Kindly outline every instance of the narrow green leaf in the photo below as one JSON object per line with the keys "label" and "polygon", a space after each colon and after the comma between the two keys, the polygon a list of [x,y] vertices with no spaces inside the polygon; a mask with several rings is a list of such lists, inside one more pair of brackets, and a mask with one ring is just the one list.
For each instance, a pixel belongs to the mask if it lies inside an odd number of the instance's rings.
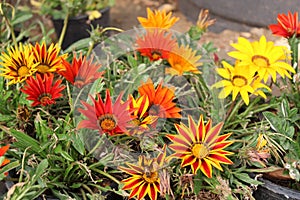
{"label": "narrow green leaf", "polygon": [[11,21],[12,25],[15,25],[19,23],[24,22],[30,19],[30,17],[31,19],[33,15],[30,13],[28,13],[24,14],[26,13],[22,13],[22,15],[20,15]]}
{"label": "narrow green leaf", "polygon": [[61,151],[60,153],[63,157],[64,158],[69,161],[72,162],[74,162],[74,159],[65,151]]}
{"label": "narrow green leaf", "polygon": [[85,149],[84,143],[79,134],[73,133],[71,136],[72,144],[75,149],[82,155],[84,155]]}
{"label": "narrow green leaf", "polygon": [[253,185],[257,185],[262,184],[262,182],[255,180],[249,177],[250,176],[246,173],[235,173],[234,176],[238,179],[242,181]]}
{"label": "narrow green leaf", "polygon": [[37,179],[41,177],[44,172],[45,174],[46,169],[48,166],[48,161],[49,160],[45,159],[41,161],[37,167],[33,177],[32,178],[33,184],[36,180],[37,182]]}
{"label": "narrow green leaf", "polygon": [[0,174],[4,174],[2,173],[7,172],[19,166],[20,165],[19,161],[15,161],[13,162],[12,162],[6,165],[0,169]]}

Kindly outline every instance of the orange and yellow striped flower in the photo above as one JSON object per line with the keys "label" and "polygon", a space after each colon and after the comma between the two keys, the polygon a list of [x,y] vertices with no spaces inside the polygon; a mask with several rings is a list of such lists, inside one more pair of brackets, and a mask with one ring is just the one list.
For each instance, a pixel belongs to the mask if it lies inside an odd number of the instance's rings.
{"label": "orange and yellow striped flower", "polygon": [[129,97],[131,101],[130,104],[130,109],[133,110],[134,110],[132,114],[133,118],[132,123],[133,125],[131,129],[130,127],[130,133],[131,135],[136,134],[140,134],[147,130],[149,130],[149,125],[153,124],[153,123],[159,118],[155,116],[151,116],[147,115],[147,111],[150,105],[148,97],[145,95],[142,96],[136,99],[131,95]]}
{"label": "orange and yellow striped flower", "polygon": [[60,48],[57,43],[56,46],[52,43],[47,50],[47,48],[45,43],[44,41],[41,45],[37,43],[33,47],[31,44],[31,49],[33,53],[34,57],[34,63],[38,63],[37,68],[37,72],[42,73],[54,72],[59,70],[63,68],[62,63],[62,62],[65,58],[66,60],[67,54],[59,55],[60,51]]}
{"label": "orange and yellow striped flower", "polygon": [[147,18],[139,17],[138,16],[138,20],[143,27],[146,28],[157,28],[168,29],[174,25],[179,19],[178,17],[170,17],[172,16],[172,12],[166,14],[166,11],[162,10],[163,11],[158,10],[154,10],[154,12],[149,8],[147,8]]}
{"label": "orange and yellow striped flower", "polygon": [[45,74],[39,75],[41,74],[36,74],[36,80],[32,77],[28,78],[26,81],[27,85],[23,86],[25,87],[20,90],[24,93],[28,95],[27,99],[32,101],[34,102],[30,105],[32,106],[36,106],[41,104],[43,106],[51,105],[56,103],[55,99],[60,98],[63,94],[60,92],[66,87],[61,85],[62,81],[62,80],[59,79],[55,82],[53,82],[54,76],[53,74]]}
{"label": "orange and yellow striped flower", "polygon": [[208,177],[211,178],[212,176],[212,165],[223,172],[223,170],[220,163],[227,164],[232,164],[232,161],[225,156],[233,154],[234,153],[223,150],[234,142],[230,141],[225,141],[230,137],[231,133],[226,134],[219,136],[219,134],[222,128],[223,124],[222,122],[213,127],[212,126],[212,122],[211,118],[205,125],[204,123],[203,116],[201,115],[197,125],[191,117],[192,116],[188,116],[188,121],[189,127],[182,123],[180,124],[174,124],[179,135],[172,135],[170,134],[166,136],[171,140],[172,144],[169,145],[170,149],[174,150],[176,152],[170,156],[172,157],[182,159],[181,167],[191,166],[192,171],[195,175],[199,169]]}
{"label": "orange and yellow striped flower", "polygon": [[32,53],[31,52],[29,45],[24,45],[20,42],[19,46],[12,47],[7,49],[8,53],[2,52],[2,54],[0,57],[1,62],[0,63],[3,67],[4,68],[0,68],[2,72],[0,75],[10,80],[11,81],[7,84],[13,84],[20,83],[24,81],[29,77],[33,75],[37,70],[36,66],[40,63],[34,63],[34,57]]}
{"label": "orange and yellow striped flower", "polygon": [[77,128],[86,128],[94,130],[99,130],[100,134],[104,134],[106,133],[110,135],[128,133],[128,128],[130,128],[132,119],[131,115],[132,111],[129,108],[130,100],[126,101],[127,102],[122,102],[122,93],[118,97],[113,105],[109,90],[106,90],[106,98],[104,103],[102,100],[100,94],[97,94],[97,100],[92,97],[90,97],[92,100],[94,105],[91,105],[83,101],[81,101],[85,109],[80,108],[77,110],[88,118],[88,119],[82,121],[78,124]]}
{"label": "orange and yellow striped flower", "polygon": [[142,199],[147,195],[152,200],[156,200],[160,191],[160,183],[159,170],[161,170],[166,163],[166,146],[164,146],[163,151],[159,153],[159,155],[155,158],[147,158],[143,155],[139,157],[139,160],[137,165],[129,163],[125,164],[129,167],[124,167],[120,166],[119,169],[124,172],[130,175],[130,177],[121,181],[126,185],[121,189],[126,190],[131,190],[130,194],[128,198],[130,199],[136,196],[138,200]]}
{"label": "orange and yellow striped flower", "polygon": [[173,90],[167,87],[163,86],[162,82],[161,81],[155,89],[153,82],[149,79],[146,83],[142,84],[138,89],[139,93],[141,96],[145,95],[147,96],[149,100],[149,104],[148,115],[157,116],[160,118],[181,118],[181,113],[180,115],[181,109],[172,101],[176,98]]}

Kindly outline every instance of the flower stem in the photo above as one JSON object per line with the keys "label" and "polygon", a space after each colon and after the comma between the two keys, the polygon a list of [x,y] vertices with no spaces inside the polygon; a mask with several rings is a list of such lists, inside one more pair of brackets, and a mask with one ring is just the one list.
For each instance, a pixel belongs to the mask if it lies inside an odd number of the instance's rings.
{"label": "flower stem", "polygon": [[58,44],[60,48],[62,45],[62,43],[64,39],[68,24],[69,16],[69,12],[68,12],[64,20],[64,22],[62,30],[60,35]]}
{"label": "flower stem", "polygon": [[106,177],[110,179],[116,183],[119,184],[120,182],[114,177],[108,173],[105,172],[99,169],[95,168],[92,168],[94,169],[90,169],[100,174],[105,176]]}
{"label": "flower stem", "polygon": [[288,40],[290,47],[292,51],[292,62],[291,60],[292,67],[294,67],[297,75],[298,69],[298,49],[299,39],[294,35],[293,37]]}

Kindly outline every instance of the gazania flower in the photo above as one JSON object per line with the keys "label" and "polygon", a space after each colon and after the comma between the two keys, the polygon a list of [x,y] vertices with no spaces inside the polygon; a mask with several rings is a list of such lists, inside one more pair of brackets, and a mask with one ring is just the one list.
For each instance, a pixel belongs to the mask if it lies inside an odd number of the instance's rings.
{"label": "gazania flower", "polygon": [[169,56],[168,61],[171,67],[172,68],[167,68],[167,72],[172,74],[175,75],[183,75],[184,72],[200,73],[200,71],[196,68],[199,66],[203,64],[198,61],[201,57],[200,55],[196,55],[196,51],[193,51],[189,46],[185,46],[181,45],[179,48],[178,44],[172,51]]}
{"label": "gazania flower", "polygon": [[132,111],[129,110],[130,101],[122,102],[122,94],[119,95],[114,104],[113,105],[111,99],[109,89],[106,92],[106,98],[104,103],[102,100],[100,94],[97,94],[97,100],[91,97],[94,105],[90,105],[85,102],[81,101],[81,102],[86,109],[79,108],[78,111],[87,117],[89,119],[83,120],[79,123],[77,128],[86,128],[95,130],[99,130],[100,134],[106,133],[110,135],[120,134],[127,133],[127,128],[131,127],[130,123],[128,123],[132,120],[131,113]]}
{"label": "gazania flower", "polygon": [[181,109],[177,107],[175,103],[172,101],[175,99],[175,95],[173,91],[169,88],[165,87],[163,87],[162,82],[155,88],[153,83],[150,79],[148,81],[138,88],[138,90],[141,96],[145,95],[148,97],[150,106],[149,104],[148,114],[150,115],[157,116],[161,118],[180,118],[181,114],[180,113]]}
{"label": "gazania flower", "polygon": [[222,91],[219,94],[219,98],[223,99],[227,97],[228,95],[232,93],[232,100],[234,101],[236,98],[239,93],[246,104],[247,106],[249,103],[249,94],[247,93],[253,93],[254,91],[253,86],[252,88],[251,84],[254,78],[254,73],[249,70],[249,68],[246,68],[238,64],[234,67],[227,63],[228,62],[223,61],[224,68],[219,68],[217,69],[217,73],[226,80],[223,80],[216,83],[211,87],[214,87],[219,88],[224,87]]}
{"label": "gazania flower", "polygon": [[132,122],[133,126],[131,129],[131,134],[136,134],[143,133],[144,131],[149,129],[148,125],[150,125],[154,123],[157,119],[157,117],[155,116],[151,116],[147,115],[147,111],[149,107],[149,100],[147,96],[145,95],[142,96],[136,99],[135,100],[133,96],[129,96],[130,100],[131,100],[130,105],[131,110],[135,110],[134,111],[132,114],[133,118]]}
{"label": "gazania flower", "polygon": [[199,169],[208,177],[211,178],[212,176],[212,166],[213,166],[222,171],[220,163],[227,164],[232,164],[232,161],[225,156],[233,154],[233,153],[223,150],[234,142],[230,141],[225,140],[230,137],[231,133],[226,134],[219,136],[223,123],[220,123],[213,127],[212,126],[212,122],[210,119],[205,125],[204,122],[202,114],[197,125],[189,115],[188,120],[189,128],[184,124],[174,124],[179,135],[166,135],[173,143],[168,146],[176,152],[170,156],[177,158],[182,159],[181,167],[191,166],[192,171],[195,175]]}
{"label": "gazania flower", "polygon": [[176,42],[175,40],[171,38],[171,34],[167,34],[163,31],[159,31],[155,29],[155,30],[151,31],[147,31],[146,35],[141,37],[137,38],[136,42],[138,46],[137,49],[141,54],[143,56],[148,56],[151,61],[155,61],[161,59],[167,59],[169,54],[173,48],[175,46]]}
{"label": "gazania flower", "polygon": [[81,53],[78,59],[77,59],[75,54],[74,56],[71,65],[68,61],[64,60],[63,59],[62,64],[66,70],[62,70],[58,73],[60,74],[66,78],[69,82],[79,88],[81,88],[86,85],[93,82],[99,78],[101,78],[104,72],[99,72],[99,70],[101,66],[100,64],[93,64],[93,57],[90,58],[92,59],[87,60],[85,56],[83,58],[82,55]]}
{"label": "gazania flower", "polygon": [[[8,150],[10,145],[7,145],[0,148],[0,159],[3,155],[4,157],[4,155],[7,151]],[[8,164],[9,162],[10,164],[10,160],[5,158],[4,159],[2,162],[1,164],[0,162],[0,170],[1,168],[2,167]],[[8,175],[7,171],[6,173],[3,174]]]}
{"label": "gazania flower", "polygon": [[27,83],[21,91],[28,95],[27,99],[29,100],[33,100],[34,102],[30,105],[32,106],[36,106],[41,104],[43,106],[51,105],[52,104],[56,104],[55,99],[60,98],[62,95],[61,91],[66,87],[61,85],[62,81],[62,80],[59,79],[55,82],[53,82],[54,76],[53,74],[47,74],[39,75],[41,74],[36,74],[36,79],[32,77],[31,77],[25,82]]}
{"label": "gazania flower", "polygon": [[166,161],[166,152],[164,147],[162,152],[155,158],[147,158],[144,156],[139,156],[139,160],[137,165],[129,163],[125,164],[129,167],[124,167],[120,166],[119,169],[124,172],[130,175],[130,177],[121,181],[126,185],[121,189],[126,190],[131,190],[130,194],[128,198],[130,199],[136,196],[138,200],[143,199],[147,194],[151,200],[156,200],[160,191],[160,181],[159,172],[165,163]]}
{"label": "gazania flower", "polygon": [[255,76],[252,83],[251,82],[251,87],[252,87],[254,91],[253,93],[254,95],[258,95],[264,98],[265,99],[267,98],[265,94],[262,89],[265,89],[269,91],[270,93],[271,91],[271,90],[267,85],[263,84],[261,78],[259,76]]}
{"label": "gazania flower", "polygon": [[276,81],[276,72],[282,77],[288,76],[287,77],[291,78],[289,72],[295,73],[293,67],[285,62],[289,58],[287,55],[288,51],[286,47],[280,46],[274,46],[274,43],[270,41],[267,43],[265,36],[262,36],[259,41],[255,41],[251,43],[246,39],[241,37],[238,39],[238,43],[231,45],[238,51],[233,51],[228,53],[228,55],[241,61],[239,65],[249,66],[251,71],[258,72],[258,75],[263,78],[264,82],[268,82],[267,81],[270,75],[275,83]]}
{"label": "gazania flower", "polygon": [[60,52],[60,48],[57,43],[56,46],[52,43],[47,50],[47,48],[45,42],[43,42],[42,45],[36,43],[35,46],[31,46],[32,51],[34,56],[34,63],[38,63],[37,67],[37,71],[40,73],[54,72],[61,69],[62,67],[62,60],[64,60],[67,56],[67,54],[59,55]]}
{"label": "gazania flower", "polygon": [[287,38],[292,38],[295,33],[297,38],[298,37],[300,36],[300,27],[298,19],[298,12],[296,12],[293,14],[290,12],[289,11],[287,15],[283,14],[278,14],[277,18],[278,24],[273,24],[269,25],[270,30],[271,30],[274,35],[281,36]]}
{"label": "gazania flower", "polygon": [[12,80],[7,84],[12,84],[19,83],[24,81],[35,73],[37,64],[39,63],[34,63],[34,59],[33,54],[32,54],[28,45],[23,45],[20,42],[19,46],[13,47],[7,49],[8,53],[3,52],[1,56],[0,57],[1,62],[0,63],[4,68],[0,68],[2,72],[0,75],[10,80]]}
{"label": "gazania flower", "polygon": [[172,12],[166,14],[166,11],[153,10],[155,11],[153,13],[150,8],[147,8],[147,18],[139,17],[138,16],[138,20],[143,27],[146,28],[157,28],[168,29],[176,23],[179,19],[178,17],[170,17],[172,16]]}

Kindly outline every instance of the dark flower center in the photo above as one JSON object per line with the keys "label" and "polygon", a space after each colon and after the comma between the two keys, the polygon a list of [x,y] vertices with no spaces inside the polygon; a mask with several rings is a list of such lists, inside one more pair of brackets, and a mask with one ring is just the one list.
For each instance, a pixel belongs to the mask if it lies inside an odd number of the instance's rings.
{"label": "dark flower center", "polygon": [[232,82],[234,86],[241,87],[248,85],[246,84],[248,83],[246,78],[242,76],[236,75],[232,77],[234,78],[233,79]]}
{"label": "dark flower center", "polygon": [[263,56],[259,55],[256,55],[252,57],[252,62],[256,65],[260,67],[268,67],[270,64],[269,59]]}
{"label": "dark flower center", "polygon": [[29,70],[27,66],[21,66],[18,70],[18,75],[21,77],[27,76],[29,74]]}
{"label": "dark flower center", "polygon": [[197,158],[201,159],[207,157],[209,154],[209,149],[205,144],[201,143],[197,143],[193,145],[192,150],[192,154]]}
{"label": "dark flower center", "polygon": [[39,64],[37,67],[37,71],[41,73],[44,73],[49,72],[47,71],[51,68],[47,65],[45,64]]}
{"label": "dark flower center", "polygon": [[110,131],[114,129],[114,127],[115,129],[117,125],[117,121],[114,116],[115,115],[109,114],[106,114],[99,116],[98,120],[99,126],[100,126],[102,130],[106,130]]}
{"label": "dark flower center", "polygon": [[42,105],[51,104],[50,102],[52,101],[52,95],[49,93],[45,93],[41,94],[38,98],[38,99],[41,103]]}

